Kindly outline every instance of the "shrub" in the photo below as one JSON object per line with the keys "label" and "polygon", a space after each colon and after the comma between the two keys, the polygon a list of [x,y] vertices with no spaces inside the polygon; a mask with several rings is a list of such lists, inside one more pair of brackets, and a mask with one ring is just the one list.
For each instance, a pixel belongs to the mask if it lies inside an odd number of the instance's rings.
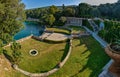
{"label": "shrub", "polygon": [[83,20],[83,26],[85,26],[92,31],[94,31],[93,28],[88,21],[89,20]]}
{"label": "shrub", "polygon": [[46,42],[55,44],[53,43],[63,43],[67,41],[68,39],[58,41],[46,39],[43,40]]}

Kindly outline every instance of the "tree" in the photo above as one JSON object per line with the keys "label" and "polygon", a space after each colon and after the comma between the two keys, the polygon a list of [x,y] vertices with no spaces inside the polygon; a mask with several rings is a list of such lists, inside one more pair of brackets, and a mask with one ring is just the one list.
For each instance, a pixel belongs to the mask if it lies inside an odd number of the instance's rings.
{"label": "tree", "polygon": [[66,17],[62,17],[58,20],[60,20],[60,22],[65,23],[67,21]]}
{"label": "tree", "polygon": [[101,15],[99,10],[97,9],[99,8],[92,8],[90,11],[90,15],[94,17],[100,17]]}
{"label": "tree", "polygon": [[1,0],[0,3],[0,37],[1,35],[0,39],[5,43],[8,43],[8,41],[11,41],[12,35],[13,37],[16,33],[17,32],[21,29],[22,25],[23,20],[24,22],[25,16],[25,11],[24,10],[25,6],[22,2],[21,4],[21,0]]}
{"label": "tree", "polygon": [[16,64],[18,64],[20,62],[22,55],[20,51],[19,50],[21,49],[21,45],[18,43],[14,41],[11,46],[12,54],[13,63]]}
{"label": "tree", "polygon": [[81,17],[89,17],[90,15],[91,6],[89,4],[85,3],[80,3],[78,7],[78,16]]}
{"label": "tree", "polygon": [[65,9],[65,5],[63,3],[62,8],[63,11]]}
{"label": "tree", "polygon": [[59,11],[59,9],[55,6],[53,5],[49,7],[48,12],[49,13],[54,15],[55,13]]}
{"label": "tree", "polygon": [[52,27],[52,26],[55,21],[55,17],[51,14],[45,14],[40,20],[41,23],[48,26]]}
{"label": "tree", "polygon": [[63,16],[75,16],[75,12],[74,8],[70,7],[66,7],[63,11]]}
{"label": "tree", "polygon": [[67,21],[66,17],[62,16],[62,18],[61,16],[59,20],[58,24],[59,22],[58,26],[62,26],[65,25],[66,21]]}
{"label": "tree", "polygon": [[[2,33],[1,36],[1,40],[5,42],[4,43],[8,44],[11,40],[12,42],[12,37],[7,33]],[[8,40],[8,38],[9,38],[9,39]]]}

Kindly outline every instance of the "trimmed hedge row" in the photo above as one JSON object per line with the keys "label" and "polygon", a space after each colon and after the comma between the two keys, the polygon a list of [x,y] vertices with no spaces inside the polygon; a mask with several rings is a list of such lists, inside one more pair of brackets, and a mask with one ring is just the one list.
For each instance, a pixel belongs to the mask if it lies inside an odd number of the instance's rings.
{"label": "trimmed hedge row", "polygon": [[46,39],[42,40],[45,42],[52,43],[63,43],[67,41],[69,40],[67,39],[58,41]]}
{"label": "trimmed hedge row", "polygon": [[[55,28],[47,28],[46,30],[54,31],[56,33],[60,33],[70,35],[71,31],[70,29],[64,28],[57,28],[53,27]],[[62,30],[63,30],[63,31],[62,32]],[[64,31],[65,30],[67,31]]]}

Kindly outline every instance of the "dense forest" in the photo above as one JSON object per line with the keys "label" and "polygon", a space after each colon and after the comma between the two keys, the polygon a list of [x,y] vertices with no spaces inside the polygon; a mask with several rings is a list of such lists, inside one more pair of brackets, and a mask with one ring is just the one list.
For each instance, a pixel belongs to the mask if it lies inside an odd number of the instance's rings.
{"label": "dense forest", "polygon": [[[105,40],[110,43],[111,42],[115,41],[116,39],[120,38],[120,33],[120,29],[119,25],[120,23],[116,23],[111,20],[117,21],[115,20],[120,20],[120,0],[119,0],[115,3],[111,3],[113,4],[108,3],[106,4],[101,4],[98,6],[93,6],[86,3],[81,3],[77,6],[66,6],[63,4],[60,8],[60,6],[58,7],[53,5],[49,7],[43,8],[39,8],[26,10],[27,19],[28,18],[35,18],[39,19],[40,23],[45,25],[49,25],[47,26],[52,27],[53,25],[58,26],[64,25],[64,24],[66,21],[66,17],[76,17],[89,18],[93,18],[98,17],[104,19],[109,19],[112,21],[104,21],[105,25],[105,29],[99,32],[99,36],[100,36]],[[90,25],[87,20],[83,20],[83,25],[84,25],[90,29],[91,30],[93,30],[91,26]]]}
{"label": "dense forest", "polygon": [[[55,7],[60,10],[57,10],[56,13],[58,15],[65,16],[69,16],[74,17],[72,16],[77,17],[85,17],[89,18],[94,17],[107,18],[109,19],[120,20],[120,12],[119,14],[120,8],[120,1],[118,0],[118,2],[110,4],[111,3],[103,4],[102,4],[98,6],[93,6],[86,3],[81,3],[77,6],[65,6],[64,3],[61,7],[59,6],[60,7],[55,6]],[[27,17],[36,18],[40,18],[43,14],[47,14],[49,10],[50,7],[46,7],[48,8],[39,8],[26,10],[26,13]],[[50,9],[53,11],[55,11],[55,9]]]}

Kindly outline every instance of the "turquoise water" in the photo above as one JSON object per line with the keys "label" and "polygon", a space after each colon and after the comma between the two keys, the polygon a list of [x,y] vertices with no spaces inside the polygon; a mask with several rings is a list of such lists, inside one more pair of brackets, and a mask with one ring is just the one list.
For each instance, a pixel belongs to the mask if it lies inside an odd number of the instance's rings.
{"label": "turquoise water", "polygon": [[27,22],[24,22],[24,28],[15,35],[14,38],[15,40],[19,40],[20,39],[28,36],[32,34],[38,36],[39,36],[43,33],[44,29],[45,28],[41,26],[38,24],[30,22],[32,23],[28,22],[30,23]]}

